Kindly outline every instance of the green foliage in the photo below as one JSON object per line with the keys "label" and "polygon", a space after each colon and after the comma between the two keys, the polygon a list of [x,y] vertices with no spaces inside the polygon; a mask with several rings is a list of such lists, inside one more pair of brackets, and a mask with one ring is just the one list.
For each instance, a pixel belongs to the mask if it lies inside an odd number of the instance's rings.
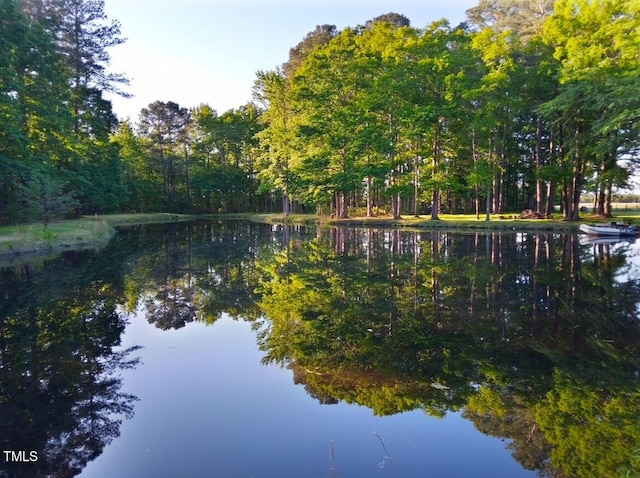
{"label": "green foliage", "polygon": [[332,25],[319,25],[291,49],[287,63],[271,71],[258,71],[253,91],[255,102],[220,114],[204,104],[190,111],[172,102],[156,101],[143,110],[139,125],[118,125],[105,92],[121,93],[126,77],[107,71],[108,49],[123,42],[118,22],[106,19],[103,0],[77,0],[34,4],[5,0],[0,3],[0,110],[1,223],[20,221],[19,190],[25,178],[42,165],[58,170],[79,201],[78,213],[140,211],[223,212],[272,210],[281,199],[283,213],[313,207],[345,217],[350,210],[389,211],[397,218],[402,213],[422,214],[430,208],[433,220],[443,209],[470,212],[485,202],[488,214],[527,207],[550,213],[560,196],[565,219],[578,220],[579,195],[594,187],[602,210],[616,187],[624,187],[633,164],[619,160],[634,157],[640,147],[638,131],[640,73],[637,58],[640,26],[637,1],[609,0],[547,0],[534,3],[521,0],[484,0],[467,12],[469,23],[454,27],[442,20],[422,28],[411,27],[409,19],[398,13],[384,14],[356,27],[338,30]]}
{"label": "green foliage", "polygon": [[296,71],[300,66],[306,57],[316,49],[328,43],[338,33],[335,25],[324,24],[316,26],[315,30],[307,34],[304,39],[289,51],[289,59],[283,66],[283,73],[288,78],[292,78]]}
{"label": "green foliage", "polygon": [[[110,103],[103,98],[103,91],[114,91],[113,85],[125,81],[123,77],[109,73],[105,68],[109,58],[107,49],[121,42],[117,21],[107,25],[102,0],[80,0],[56,2],[22,2],[3,0],[0,4],[0,43],[3,53],[0,65],[0,165],[2,172],[3,197],[0,201],[0,222],[11,223],[35,217],[45,223],[73,206],[70,196],[78,198],[78,212],[83,206],[90,212],[120,211],[123,196],[118,153],[108,145],[109,136],[116,123]],[[50,183],[44,171],[56,171]],[[65,182],[69,190],[62,191],[56,182]]]}
{"label": "green foliage", "polygon": [[640,438],[640,424],[635,411],[640,404],[640,395],[634,387],[605,392],[598,387],[589,386],[561,373],[556,373],[554,388],[536,408],[536,419],[549,441],[553,446],[552,459],[568,476],[599,477],[637,476],[640,472],[636,451]]}
{"label": "green foliage", "polygon": [[[561,160],[570,163],[581,187],[580,178],[608,174],[600,182],[602,192],[622,183],[614,180],[615,176],[607,173],[616,167],[616,160],[638,148],[638,114],[640,110],[637,95],[629,96],[630,88],[640,88],[637,56],[640,26],[637,3],[616,0],[576,1],[563,0],[556,3],[556,12],[544,26],[544,41],[555,48],[554,56],[560,63],[558,76],[561,84],[558,94],[539,109],[542,113],[556,118],[557,124],[570,133],[565,146],[566,155]],[[574,210],[579,195],[574,193]]]}
{"label": "green foliage", "polygon": [[71,192],[65,191],[65,185],[58,180],[43,172],[43,173],[32,175],[21,189],[20,201],[24,204],[25,219],[30,220],[36,220],[42,222],[44,229],[46,230],[50,222],[67,214],[75,208],[78,203]]}
{"label": "green foliage", "polygon": [[[416,214],[428,191],[435,219],[439,208],[440,194],[446,192],[450,203],[469,204],[469,197],[490,199],[487,213],[520,208],[525,197],[551,212],[557,191],[561,191],[565,218],[577,219],[577,198],[587,185],[586,178],[600,174],[597,184],[604,188],[624,185],[616,160],[637,149],[637,60],[637,5],[632,2],[560,2],[553,13],[553,1],[536,3],[514,1],[484,2],[467,12],[476,32],[437,22],[423,29],[410,28],[407,22],[369,21],[364,28],[350,29],[320,38],[321,29],[308,36],[310,46],[294,69],[279,77],[259,74],[266,109],[264,119],[267,127],[260,137],[266,161],[261,176],[267,189],[277,189],[310,204],[330,200],[340,209],[345,198],[367,200],[367,210],[372,211],[372,197],[392,204],[394,215],[400,216],[400,197],[411,198]],[[478,174],[484,163],[488,165],[487,176]],[[268,94],[265,88],[267,80],[273,87]],[[467,188],[481,183],[487,187]]]}
{"label": "green foliage", "polygon": [[185,176],[191,175],[193,189],[192,202],[196,210],[207,212],[234,212],[254,209],[258,189],[256,173],[259,156],[256,137],[262,129],[260,124],[261,112],[255,105],[250,103],[242,107],[228,111],[219,116],[216,112],[206,105],[202,105],[192,112],[193,126],[189,131],[189,141],[193,148],[191,159],[192,171]]}
{"label": "green foliage", "polygon": [[553,13],[555,0],[542,0],[535,2],[528,0],[480,0],[477,5],[467,11],[467,18],[471,25],[481,30],[488,28],[497,32],[511,31],[527,41],[538,35],[547,17]]}

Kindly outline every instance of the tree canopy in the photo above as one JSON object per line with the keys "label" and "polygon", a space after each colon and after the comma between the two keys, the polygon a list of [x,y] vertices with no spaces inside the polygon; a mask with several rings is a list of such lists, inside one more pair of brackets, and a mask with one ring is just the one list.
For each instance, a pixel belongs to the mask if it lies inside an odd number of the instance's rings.
{"label": "tree canopy", "polygon": [[639,2],[618,0],[482,0],[467,12],[467,22],[453,27],[444,19],[418,29],[401,13],[390,12],[341,30],[330,24],[318,25],[290,49],[286,63],[256,73],[252,102],[222,113],[205,104],[190,108],[160,99],[143,108],[136,124],[118,122],[105,92],[125,94],[126,76],[109,71],[109,50],[124,42],[118,21],[106,18],[103,0],[0,0],[0,43],[5,53],[0,60],[0,171],[4,194],[0,200],[0,223],[9,224],[32,219],[22,194],[29,182],[59,184],[58,194],[75,198],[61,214],[160,211],[190,212],[307,211],[344,216],[355,214],[427,215],[436,220],[442,212],[485,212],[488,220],[493,214],[531,209],[547,216],[559,207],[566,219],[578,220],[580,195],[593,193],[598,214],[611,216],[611,199],[616,188],[626,188],[637,162],[639,147]]}

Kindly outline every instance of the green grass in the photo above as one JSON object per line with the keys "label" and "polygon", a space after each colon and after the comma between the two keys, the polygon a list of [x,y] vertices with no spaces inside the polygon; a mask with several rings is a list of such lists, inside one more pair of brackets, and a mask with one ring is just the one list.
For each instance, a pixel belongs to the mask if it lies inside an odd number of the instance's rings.
{"label": "green grass", "polygon": [[[443,214],[439,216],[440,220],[432,221],[428,215],[417,217],[410,215],[403,215],[398,221],[389,216],[336,218],[325,216],[320,217],[312,214],[291,214],[287,216],[280,214],[250,214],[233,216],[260,222],[276,224],[349,226],[384,227],[422,229],[450,229],[535,231],[576,232],[580,223],[608,222],[613,219],[603,218],[590,214],[582,214],[580,221],[574,222],[564,221],[559,213],[548,219],[519,219],[517,213],[493,214],[488,222],[483,214],[477,219],[475,214]],[[614,220],[640,223],[640,212],[630,211],[615,215]]]}
{"label": "green grass", "polygon": [[158,223],[168,223],[196,219],[198,216],[173,213],[151,213],[147,214],[119,214],[100,216],[88,216],[84,219],[100,220],[104,220],[113,227],[127,225]]}
{"label": "green grass", "polygon": [[[102,247],[114,233],[117,226],[155,223],[164,223],[195,219],[199,216],[165,213],[155,214],[123,214],[100,216],[87,216],[82,219],[54,222],[45,230],[42,224],[35,224],[0,227],[0,256],[4,262],[7,257],[21,255],[50,253],[62,250]],[[550,219],[531,219],[527,220],[515,219],[517,214],[492,215],[490,221],[486,222],[483,214],[478,218],[473,214],[442,214],[439,221],[433,221],[427,216],[416,217],[407,215],[396,221],[391,216],[338,218],[320,217],[314,214],[292,214],[288,216],[281,214],[248,214],[215,215],[202,217],[250,220],[263,223],[305,225],[380,227],[422,229],[455,229],[504,231],[508,230],[576,232],[579,222],[565,222],[558,214]],[[640,211],[619,211],[615,219],[640,223]],[[581,222],[605,222],[610,220],[583,213]]]}
{"label": "green grass", "polygon": [[101,216],[89,216],[76,220],[69,220],[53,222],[45,229],[41,223],[34,224],[0,227],[0,257],[7,257],[30,254],[45,254],[65,250],[101,247],[106,244],[115,232],[115,226],[155,223],[166,223],[193,219],[194,216],[161,213],[163,214],[125,214]]}
{"label": "green grass", "polygon": [[46,230],[41,224],[34,224],[0,228],[0,255],[20,254],[50,251],[56,249],[64,249],[79,248],[90,245],[106,243],[113,233],[113,229],[106,221],[78,220],[51,223]]}
{"label": "green grass", "polygon": [[[258,222],[295,224],[300,225],[332,225],[406,228],[429,229],[479,229],[502,230],[555,230],[563,232],[571,232],[576,231],[579,223],[565,222],[561,218],[526,220],[514,219],[515,215],[504,214],[492,216],[490,221],[486,222],[483,215],[478,220],[474,214],[442,214],[439,221],[433,221],[427,216],[416,217],[407,215],[402,215],[401,219],[395,220],[390,216],[366,217],[352,217],[344,219],[325,217],[308,214],[292,214],[288,216],[281,214],[250,214],[245,218]],[[585,220],[591,220],[585,216]]]}

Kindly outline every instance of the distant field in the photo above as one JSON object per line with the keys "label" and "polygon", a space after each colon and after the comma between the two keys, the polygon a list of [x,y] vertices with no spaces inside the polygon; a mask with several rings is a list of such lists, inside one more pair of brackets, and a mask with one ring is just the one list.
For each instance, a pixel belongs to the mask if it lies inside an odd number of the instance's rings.
{"label": "distant field", "polygon": [[[629,203],[612,203],[612,207],[614,211],[640,211],[640,202],[633,202]],[[586,207],[590,213],[593,209],[593,203],[580,203],[580,207]]]}

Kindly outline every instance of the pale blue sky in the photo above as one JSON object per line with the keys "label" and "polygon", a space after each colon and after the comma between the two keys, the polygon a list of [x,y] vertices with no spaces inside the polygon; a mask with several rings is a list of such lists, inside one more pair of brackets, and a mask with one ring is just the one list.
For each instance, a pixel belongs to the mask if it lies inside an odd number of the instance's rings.
{"label": "pale blue sky", "polygon": [[256,70],[271,70],[287,61],[289,49],[295,45],[319,24],[334,24],[340,29],[361,24],[384,13],[394,12],[406,15],[414,27],[423,27],[436,20],[447,17],[453,26],[465,20],[465,11],[478,4],[478,0],[194,0],[105,0],[105,11],[109,18],[120,21],[122,33],[127,42],[110,50],[112,59],[110,71],[127,74],[132,81],[128,91],[134,95],[132,99],[112,98],[116,114],[122,119],[129,117],[135,122],[141,109],[154,101],[173,101],[187,108],[206,103],[221,113],[249,102]]}

